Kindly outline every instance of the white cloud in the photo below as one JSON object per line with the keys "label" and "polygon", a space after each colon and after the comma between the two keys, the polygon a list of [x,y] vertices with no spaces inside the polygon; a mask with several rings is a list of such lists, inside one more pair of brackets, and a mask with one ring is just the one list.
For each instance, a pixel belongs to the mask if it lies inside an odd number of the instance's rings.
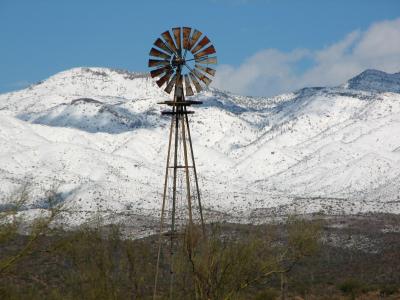
{"label": "white cloud", "polygon": [[[221,65],[218,69],[216,78],[213,85],[218,88],[236,93],[248,95],[271,95],[291,91],[308,86],[332,86],[340,84],[366,69],[377,69],[389,72],[400,72],[400,19],[385,21],[373,24],[364,32],[356,31],[349,33],[344,39],[321,50],[313,51],[306,49],[297,49],[290,52],[284,52],[274,49],[267,49],[260,51],[248,58],[239,66]],[[305,69],[298,66],[306,61],[311,65]]]}

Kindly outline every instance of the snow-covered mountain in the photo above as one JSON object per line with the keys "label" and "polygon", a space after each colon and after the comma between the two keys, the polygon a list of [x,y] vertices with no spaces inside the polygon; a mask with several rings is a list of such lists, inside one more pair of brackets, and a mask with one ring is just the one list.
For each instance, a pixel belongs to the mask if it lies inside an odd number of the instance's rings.
{"label": "snow-covered mountain", "polygon": [[362,73],[348,81],[347,87],[352,89],[368,91],[400,93],[400,73],[390,74],[381,71],[375,70],[367,70]]}
{"label": "snow-covered mountain", "polygon": [[[204,102],[191,117],[192,135],[204,205],[209,212],[220,212],[226,219],[245,220],[252,218],[263,220],[267,215],[291,212],[308,213],[323,211],[327,213],[353,213],[375,211],[400,213],[400,74],[390,74],[368,69],[337,88],[305,88],[296,92],[270,98],[238,96],[212,89],[193,97]],[[106,216],[127,215],[131,218],[156,217],[160,208],[167,144],[169,118],[160,116],[161,107],[157,103],[170,97],[155,85],[153,80],[144,74],[101,68],[75,68],[55,75],[23,90],[0,95],[0,194],[2,201],[24,182],[29,182],[33,197],[27,209],[33,211],[44,208],[43,191],[52,186],[57,186],[60,198],[72,212],[69,222],[81,223],[98,211]]]}

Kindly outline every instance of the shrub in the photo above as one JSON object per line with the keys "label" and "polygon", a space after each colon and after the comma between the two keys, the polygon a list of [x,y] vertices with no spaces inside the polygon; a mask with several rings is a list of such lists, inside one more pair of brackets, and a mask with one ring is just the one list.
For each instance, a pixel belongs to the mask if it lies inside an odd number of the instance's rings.
{"label": "shrub", "polygon": [[396,285],[392,284],[386,284],[382,286],[381,285],[380,291],[380,295],[383,296],[383,297],[392,295],[398,292],[398,287]]}
{"label": "shrub", "polygon": [[272,288],[269,288],[259,293],[255,296],[254,300],[274,300],[278,298],[280,294],[277,290]]}
{"label": "shrub", "polygon": [[354,279],[351,278],[344,281],[338,286],[339,290],[341,290],[344,294],[352,296],[351,297],[351,299],[355,299],[356,295],[361,292],[362,286],[362,285],[358,280]]}

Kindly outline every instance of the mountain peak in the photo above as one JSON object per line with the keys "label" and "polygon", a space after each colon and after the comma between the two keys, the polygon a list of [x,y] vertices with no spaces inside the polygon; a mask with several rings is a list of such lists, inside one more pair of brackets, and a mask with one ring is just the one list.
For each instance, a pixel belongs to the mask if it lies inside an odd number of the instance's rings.
{"label": "mountain peak", "polygon": [[368,91],[381,92],[389,92],[400,93],[400,73],[394,73],[392,74],[377,70],[373,69],[367,69],[358,75],[354,77],[347,82],[346,87],[351,89]]}
{"label": "mountain peak", "polygon": [[148,78],[150,73],[142,72],[132,72],[124,69],[120,69],[101,67],[76,67],[57,73],[48,79],[56,79],[61,78],[78,76],[87,77],[96,77],[105,78],[115,76],[121,76],[125,79]]}

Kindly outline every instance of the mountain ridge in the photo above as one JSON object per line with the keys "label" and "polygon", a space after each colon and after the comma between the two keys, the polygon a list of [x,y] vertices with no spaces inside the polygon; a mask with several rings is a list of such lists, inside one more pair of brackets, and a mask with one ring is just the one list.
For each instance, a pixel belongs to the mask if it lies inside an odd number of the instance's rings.
{"label": "mountain ridge", "polygon": [[[305,88],[294,92],[270,97],[250,97],[235,95],[210,88],[192,98],[204,103],[191,118],[193,142],[205,207],[209,212],[216,212],[240,221],[247,221],[256,214],[261,222],[270,212],[275,214],[295,212],[310,213],[321,211],[328,213],[352,213],[374,211],[388,211],[400,213],[398,204],[400,164],[400,137],[394,133],[400,130],[400,96],[397,84],[399,73],[391,74],[368,70],[351,79],[343,86]],[[39,84],[20,91],[0,95],[0,140],[3,146],[0,153],[0,194],[3,199],[24,180],[31,181],[33,197],[31,209],[39,209],[35,203],[45,189],[55,183],[59,186],[64,201],[72,210],[89,212],[69,219],[69,223],[79,223],[86,220],[98,210],[107,211],[106,216],[124,212],[153,218],[159,210],[167,138],[168,118],[160,115],[162,107],[156,103],[169,98],[147,74],[102,68],[75,68],[57,74]],[[262,216],[255,211],[266,211]]]}

